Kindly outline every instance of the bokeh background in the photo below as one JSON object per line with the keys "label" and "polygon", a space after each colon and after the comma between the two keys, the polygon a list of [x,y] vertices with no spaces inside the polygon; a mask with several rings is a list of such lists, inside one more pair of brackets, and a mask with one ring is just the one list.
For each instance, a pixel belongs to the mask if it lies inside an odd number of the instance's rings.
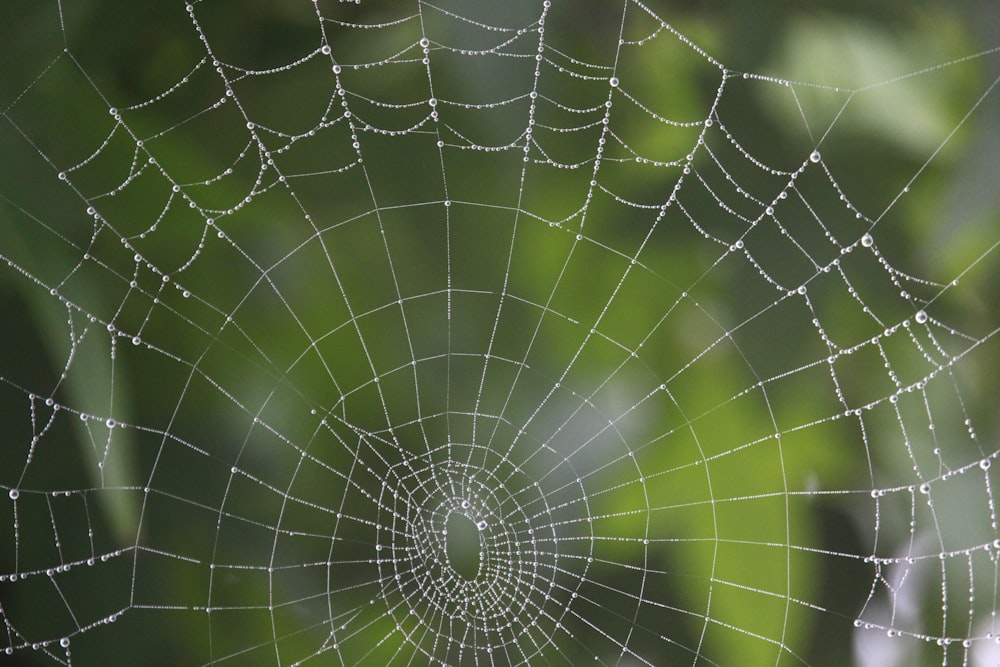
{"label": "bokeh background", "polygon": [[[997,237],[1000,106],[988,91],[1000,72],[996,53],[941,65],[1000,45],[1000,14],[990,2],[676,2],[622,3],[554,1],[545,21],[546,56],[532,97],[540,3],[445,2],[419,6],[408,2],[144,2],[12,0],[0,7],[0,313],[0,483],[11,499],[0,504],[0,605],[7,664],[427,664],[414,642],[451,665],[487,660],[432,640],[469,631],[465,621],[412,636],[405,608],[428,609],[419,589],[379,584],[395,565],[373,555],[378,544],[403,561],[443,546],[408,541],[436,495],[425,486],[457,484],[490,511],[527,507],[491,545],[540,525],[552,535],[532,558],[559,593],[522,583],[493,604],[523,603],[539,616],[534,654],[505,654],[495,664],[640,664],[621,644],[653,664],[998,665],[996,517],[992,497],[997,436]],[[605,126],[616,135],[595,178],[592,164]],[[808,286],[809,306],[769,282]],[[434,107],[419,40],[427,34]],[[523,159],[529,108],[537,142]],[[832,273],[820,270],[839,250],[854,245]],[[823,157],[786,186],[815,148]],[[910,321],[926,303],[928,332]],[[657,27],[656,15],[700,49]],[[831,364],[824,334],[843,350]],[[350,627],[333,650],[331,626]],[[658,212],[679,180],[676,205]],[[915,489],[931,479],[933,504]],[[898,386],[923,385],[890,402]],[[858,241],[870,229],[876,253]],[[612,64],[620,92],[608,94]],[[225,63],[225,86],[211,59]]]}

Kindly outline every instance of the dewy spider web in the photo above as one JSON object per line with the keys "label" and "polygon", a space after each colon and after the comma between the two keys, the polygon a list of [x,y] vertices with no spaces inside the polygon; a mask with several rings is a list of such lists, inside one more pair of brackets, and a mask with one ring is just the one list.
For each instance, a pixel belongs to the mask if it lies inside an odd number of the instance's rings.
{"label": "dewy spider web", "polygon": [[[11,54],[3,80],[1,214],[5,301],[0,375],[3,412],[0,652],[31,664],[614,665],[844,664],[853,651],[859,664],[995,664],[999,652],[996,457],[997,224],[936,219],[931,232],[914,229],[913,216],[934,206],[944,172],[995,102],[997,49],[958,53],[850,88],[733,70],[675,25],[667,9],[629,0],[613,9],[569,3],[410,2],[376,10],[329,2],[157,4],[111,24],[143,36],[145,50],[114,71],[100,55],[118,40],[93,4],[66,0],[34,7],[19,21],[46,38]],[[967,101],[918,155],[891,166],[853,131],[891,95],[927,83]],[[281,47],[268,51],[231,27],[233,13],[261,11]],[[787,134],[749,109],[756,94],[795,110]],[[951,226],[963,245],[956,271],[926,259]],[[912,105],[887,125],[919,122],[921,110]]]}

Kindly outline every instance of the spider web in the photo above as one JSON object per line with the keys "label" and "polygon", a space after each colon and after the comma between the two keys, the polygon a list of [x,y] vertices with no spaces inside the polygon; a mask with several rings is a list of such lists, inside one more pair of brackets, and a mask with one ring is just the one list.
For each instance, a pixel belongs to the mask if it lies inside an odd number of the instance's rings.
{"label": "spider web", "polygon": [[[0,375],[3,412],[0,649],[13,659],[49,663],[444,665],[844,664],[996,664],[999,542],[996,508],[997,228],[994,215],[965,215],[961,187],[940,213],[934,204],[955,172],[971,181],[994,168],[975,164],[974,128],[996,105],[997,49],[956,53],[847,86],[730,68],[653,2],[596,6],[586,22],[572,3],[415,2],[377,10],[317,1],[262,7],[261,35],[281,24],[281,49],[266,52],[228,23],[241,6],[206,1],[141,8],[112,22],[86,3],[48,4],[29,13],[48,39],[4,56],[21,66],[4,75],[0,199],[5,315]],[[937,134],[908,95],[923,85],[968,100]],[[865,122],[890,133],[915,124],[923,141],[906,157],[860,139]],[[144,48],[110,68],[98,55],[116,39],[108,24],[136,32]],[[745,106],[753,98],[790,113],[778,130]],[[147,75],[130,89],[116,81],[133,70]]]}

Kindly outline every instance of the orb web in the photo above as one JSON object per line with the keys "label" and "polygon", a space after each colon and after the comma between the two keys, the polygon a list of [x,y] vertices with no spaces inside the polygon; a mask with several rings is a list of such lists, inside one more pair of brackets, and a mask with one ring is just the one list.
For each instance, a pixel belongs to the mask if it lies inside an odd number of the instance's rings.
{"label": "orb web", "polygon": [[[693,17],[635,0],[615,4],[411,2],[382,7],[305,0],[250,8],[209,1],[131,9],[91,2],[52,2],[2,11],[37,40],[15,51],[0,82],[0,240],[6,320],[0,364],[4,548],[0,552],[0,651],[31,664],[98,664],[146,660],[155,651],[174,664],[513,665],[812,664],[992,664],[1000,653],[996,501],[997,208],[980,182],[996,150],[989,142],[1000,46],[937,45],[903,64],[873,47],[852,63],[868,35],[794,22],[778,65],[743,70]],[[848,85],[807,67],[825,47],[855,76]]]}

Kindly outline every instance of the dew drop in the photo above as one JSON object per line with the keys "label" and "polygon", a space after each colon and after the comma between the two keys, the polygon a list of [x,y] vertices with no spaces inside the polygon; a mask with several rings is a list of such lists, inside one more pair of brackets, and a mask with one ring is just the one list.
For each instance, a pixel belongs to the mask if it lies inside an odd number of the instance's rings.
{"label": "dew drop", "polygon": [[915,314],[914,320],[919,324],[925,324],[928,320],[928,316],[925,311],[921,310]]}
{"label": "dew drop", "polygon": [[614,76],[610,78],[609,83],[611,87],[618,87],[620,82],[618,78],[619,77]]}
{"label": "dew drop", "polygon": [[863,247],[872,247],[874,243],[873,237],[868,232],[861,237],[861,243]]}
{"label": "dew drop", "polygon": [[13,500],[17,500],[19,496],[19,490],[17,489],[11,489],[8,494],[10,499]]}
{"label": "dew drop", "polygon": [[816,163],[820,162],[821,158],[821,155],[819,151],[814,151],[810,154],[809,159],[812,163]]}

